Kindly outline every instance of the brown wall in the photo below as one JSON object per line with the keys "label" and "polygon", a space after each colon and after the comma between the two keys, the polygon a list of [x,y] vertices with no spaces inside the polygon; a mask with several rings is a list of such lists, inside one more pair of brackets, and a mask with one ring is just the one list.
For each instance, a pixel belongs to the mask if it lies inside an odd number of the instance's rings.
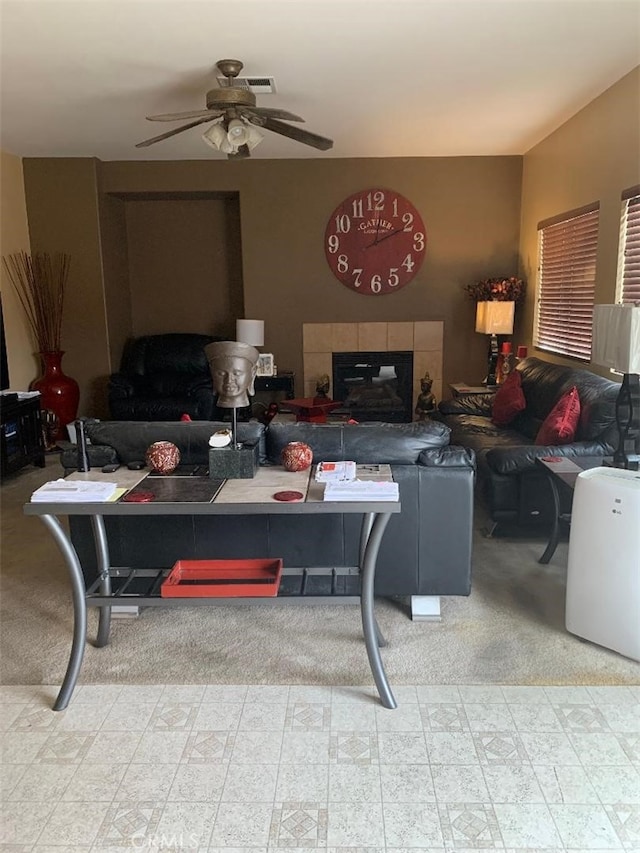
{"label": "brown wall", "polygon": [[101,244],[103,260],[103,275],[107,324],[108,356],[109,372],[116,372],[119,368],[121,356],[126,340],[132,336],[131,301],[126,221],[126,208],[124,200],[102,193],[99,198]]}
{"label": "brown wall", "polygon": [[[9,379],[13,390],[27,390],[30,382],[41,374],[39,357],[35,354],[36,346],[33,340],[27,320],[13,287],[7,277],[3,266],[0,266],[0,291],[2,295],[3,315],[6,337]],[[22,251],[30,252],[22,161],[18,158],[6,152],[0,152],[0,252],[3,256]]]}
{"label": "brown wall", "polygon": [[[208,199],[161,198],[153,200],[126,200],[126,227],[130,278],[131,326],[133,336],[172,332],[210,333],[235,338],[235,318],[243,314],[242,286],[234,272],[240,266],[240,247],[228,239],[229,208],[238,205],[233,198]],[[230,219],[238,229],[237,217]]]}
{"label": "brown wall", "polygon": [[[638,119],[638,105],[640,101],[640,66],[619,81],[525,155],[523,175],[521,249],[524,275],[532,285],[521,313],[521,337],[530,344],[532,340],[535,309],[535,287],[537,272],[538,224],[541,220],[596,202],[600,204],[595,303],[611,303],[615,301],[622,190],[640,184],[640,123]],[[549,360],[568,364],[572,361],[544,353],[536,353]],[[591,369],[604,375],[606,371],[596,365],[591,365]]]}
{"label": "brown wall", "polygon": [[72,256],[63,318],[62,347],[66,353],[63,363],[64,371],[78,381],[81,392],[79,414],[105,414],[104,399],[105,379],[111,368],[109,353],[99,220],[98,177],[99,161],[92,159],[38,159],[24,159],[25,189],[32,251],[65,252]]}
{"label": "brown wall", "polygon": [[[92,381],[96,387],[105,379],[116,353],[111,341],[121,342],[128,334],[166,330],[170,311],[155,315],[152,329],[144,317],[145,301],[156,295],[171,306],[178,292],[182,310],[174,315],[180,327],[215,333],[215,321],[210,312],[209,295],[197,274],[183,274],[178,289],[172,279],[155,288],[160,272],[143,281],[141,270],[150,267],[153,257],[141,243],[150,233],[142,218],[166,235],[167,222],[175,220],[175,198],[167,202],[165,197],[195,193],[238,193],[239,222],[229,229],[228,240],[241,240],[244,316],[265,319],[265,351],[274,353],[278,368],[296,370],[298,394],[302,391],[302,322],[445,320],[445,381],[480,381],[485,360],[486,341],[474,332],[474,305],[463,297],[463,285],[482,276],[516,273],[520,201],[521,157],[484,158],[411,158],[370,160],[220,161],[98,163],[100,191],[126,201],[130,319],[108,307],[108,341],[104,315],[96,318],[103,347]],[[364,296],[348,290],[333,277],[324,256],[324,230],[330,214],[345,196],[365,187],[389,187],[405,195],[420,209],[427,231],[427,257],[417,277],[401,291],[383,296]],[[122,293],[126,276],[110,256],[114,249],[115,222],[101,236],[95,220],[97,186],[89,171],[75,175],[75,189],[57,179],[62,165],[79,161],[26,161],[26,180],[31,186],[31,201],[41,207],[31,232],[38,240],[51,238],[49,223],[71,210],[74,219],[83,222],[78,238],[95,246],[102,236],[104,273],[98,256],[94,258],[90,285],[106,283],[108,306],[113,267],[118,291]],[[180,254],[202,259],[212,218],[191,228],[182,228]],[[145,217],[129,214],[134,196],[144,199]],[[242,313],[235,305],[229,322]],[[91,224],[96,225],[92,235],[82,233]],[[104,229],[105,205],[99,202]],[[84,205],[75,204],[80,195]]]}
{"label": "brown wall", "polygon": [[[301,372],[302,322],[335,322],[445,320],[444,381],[479,381],[482,377],[486,341],[473,332],[474,305],[464,298],[462,286],[478,277],[516,272],[521,170],[521,158],[498,158],[413,158],[372,160],[255,162],[261,193],[241,194],[245,295],[245,307],[250,316],[265,318],[265,350],[274,352],[277,364]],[[325,259],[324,230],[332,211],[349,194],[368,187],[389,187],[408,197],[420,211],[427,231],[427,250],[424,264],[414,280],[398,292],[380,296],[363,295],[347,289],[332,274]]]}

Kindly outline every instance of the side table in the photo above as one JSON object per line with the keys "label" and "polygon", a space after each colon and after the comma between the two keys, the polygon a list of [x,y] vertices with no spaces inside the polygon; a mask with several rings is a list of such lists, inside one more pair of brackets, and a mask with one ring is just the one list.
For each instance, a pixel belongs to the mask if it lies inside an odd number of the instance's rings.
{"label": "side table", "polygon": [[252,404],[257,402],[268,406],[271,402],[279,403],[289,400],[294,399],[295,395],[294,390],[294,384],[295,374],[292,372],[282,372],[277,375],[269,377],[256,377],[254,381],[255,395],[252,399]]}
{"label": "side table", "polygon": [[538,562],[545,565],[549,563],[558,545],[560,533],[560,522],[570,522],[571,518],[570,512],[564,514],[561,509],[561,493],[568,494],[571,500],[578,475],[583,471],[604,465],[603,457],[569,457],[561,456],[536,458],[535,464],[546,472],[552,495],[554,509],[552,526],[548,544]]}
{"label": "side table", "polygon": [[499,386],[495,385],[471,385],[464,383],[450,383],[449,387],[452,393],[454,398],[465,396],[491,393],[495,393],[498,389]]}
{"label": "side table", "polygon": [[30,463],[43,467],[45,466],[45,451],[39,393],[21,392],[14,394],[0,394],[0,472],[2,477],[18,470]]}

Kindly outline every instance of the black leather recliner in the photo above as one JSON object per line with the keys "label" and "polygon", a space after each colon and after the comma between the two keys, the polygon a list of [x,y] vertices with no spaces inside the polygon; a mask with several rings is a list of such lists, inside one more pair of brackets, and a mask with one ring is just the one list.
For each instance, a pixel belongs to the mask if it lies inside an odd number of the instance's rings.
{"label": "black leather recliner", "polygon": [[179,420],[183,414],[188,414],[193,420],[212,420],[215,409],[215,398],[210,371],[204,349],[207,344],[224,338],[194,333],[169,333],[139,337],[128,341],[125,347],[119,372],[111,375],[108,390],[108,399],[111,418],[115,420],[160,421]]}

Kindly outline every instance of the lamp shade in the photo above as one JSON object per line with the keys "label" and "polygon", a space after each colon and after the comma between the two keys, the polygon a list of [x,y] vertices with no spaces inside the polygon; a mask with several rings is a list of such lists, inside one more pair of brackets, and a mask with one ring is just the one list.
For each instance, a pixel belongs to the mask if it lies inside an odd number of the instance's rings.
{"label": "lamp shade", "polygon": [[218,150],[221,150],[222,145],[227,142],[227,134],[221,123],[213,123],[203,134],[203,140],[212,147]]}
{"label": "lamp shade", "polygon": [[620,304],[594,306],[593,324],[592,355],[591,359],[593,363],[616,370],[621,373],[640,373],[640,305]]}
{"label": "lamp shade", "polygon": [[515,302],[503,301],[481,301],[477,303],[475,331],[481,333],[492,335],[503,334],[511,334],[513,329]]}
{"label": "lamp shade", "polygon": [[249,344],[255,347],[264,345],[264,321],[251,319],[238,319],[236,322],[236,341]]}
{"label": "lamp shade", "polygon": [[249,136],[249,130],[247,126],[244,122],[238,119],[232,119],[228,124],[228,139],[236,147],[247,143]]}
{"label": "lamp shade", "polygon": [[258,144],[263,140],[264,136],[257,128],[252,125],[247,125],[247,135],[246,144],[251,151]]}

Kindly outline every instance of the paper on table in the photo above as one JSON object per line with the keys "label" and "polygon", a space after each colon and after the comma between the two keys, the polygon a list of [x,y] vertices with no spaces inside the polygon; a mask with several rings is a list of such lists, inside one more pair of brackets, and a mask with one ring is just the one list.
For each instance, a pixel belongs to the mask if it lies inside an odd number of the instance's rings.
{"label": "paper on table", "polygon": [[398,484],[392,481],[354,480],[350,482],[326,483],[324,497],[324,501],[399,501],[399,491]]}
{"label": "paper on table", "polygon": [[356,463],[353,461],[339,461],[335,462],[320,462],[317,466],[315,476],[316,482],[325,482],[323,483],[350,481],[354,480],[356,476]]}
{"label": "paper on table", "polygon": [[103,502],[109,500],[117,489],[117,483],[111,482],[86,481],[58,479],[54,481],[49,481],[36,490],[31,497],[31,502]]}
{"label": "paper on table", "polygon": [[110,502],[117,502],[127,491],[127,489],[121,487],[116,489],[112,495],[107,499]]}

